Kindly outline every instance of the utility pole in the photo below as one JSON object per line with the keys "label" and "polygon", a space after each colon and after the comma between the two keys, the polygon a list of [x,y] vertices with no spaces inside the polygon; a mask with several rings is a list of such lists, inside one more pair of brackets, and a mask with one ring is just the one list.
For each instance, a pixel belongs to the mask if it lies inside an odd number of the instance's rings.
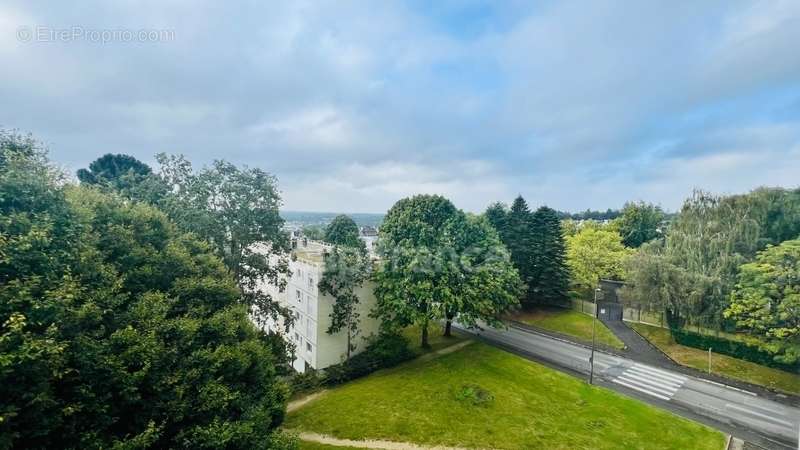
{"label": "utility pole", "polygon": [[598,294],[600,291],[599,287],[594,290],[594,312],[592,324],[592,344],[590,358],[589,357],[590,370],[589,385],[593,384],[593,366],[594,362],[595,340],[595,325],[598,313],[597,304]]}
{"label": "utility pole", "polygon": [[711,374],[711,355],[712,349],[713,348],[709,347],[708,354],[708,373]]}

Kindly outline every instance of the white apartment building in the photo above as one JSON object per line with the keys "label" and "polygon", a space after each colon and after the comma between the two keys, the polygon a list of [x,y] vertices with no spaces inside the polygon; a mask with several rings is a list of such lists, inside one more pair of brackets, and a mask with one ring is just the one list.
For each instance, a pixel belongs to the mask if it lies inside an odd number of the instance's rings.
{"label": "white apartment building", "polygon": [[[347,351],[347,334],[343,331],[331,335],[326,332],[331,323],[330,315],[334,301],[330,296],[320,295],[318,285],[324,270],[324,253],[331,250],[333,246],[320,242],[300,238],[293,241],[293,251],[289,266],[291,273],[284,291],[280,293],[275,286],[267,285],[262,288],[281,304],[290,308],[294,317],[294,323],[287,334],[284,329],[282,320],[278,323],[267,319],[266,329],[283,333],[286,339],[294,344],[296,349],[292,366],[297,372],[303,372],[309,368],[322,369],[341,362],[345,359]],[[359,307],[360,319],[360,334],[356,341],[358,345],[354,353],[360,352],[365,346],[364,338],[378,333],[379,321],[368,316],[376,301],[373,292],[373,283],[367,282],[357,292],[360,299]]]}

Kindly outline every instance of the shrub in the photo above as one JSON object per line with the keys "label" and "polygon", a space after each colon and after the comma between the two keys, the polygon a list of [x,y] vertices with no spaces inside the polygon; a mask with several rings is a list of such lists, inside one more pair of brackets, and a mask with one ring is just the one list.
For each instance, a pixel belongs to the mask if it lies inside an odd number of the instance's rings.
{"label": "shrub", "polygon": [[344,362],[325,369],[325,383],[329,385],[337,385],[368,374],[380,369],[391,367],[400,363],[414,358],[415,354],[410,348],[406,338],[398,334],[383,332],[371,340],[364,351]]}
{"label": "shrub", "polygon": [[313,391],[321,387],[324,383],[324,379],[316,370],[307,370],[306,372],[294,374],[289,380],[289,385],[292,393],[298,393],[302,392]]}
{"label": "shrub", "polygon": [[792,364],[787,364],[776,360],[775,354],[764,349],[753,343],[739,341],[735,341],[719,337],[701,334],[673,327],[671,327],[671,333],[675,341],[679,344],[705,350],[712,347],[712,351],[721,354],[763,365],[787,371],[791,373],[798,373],[800,370],[800,362]]}

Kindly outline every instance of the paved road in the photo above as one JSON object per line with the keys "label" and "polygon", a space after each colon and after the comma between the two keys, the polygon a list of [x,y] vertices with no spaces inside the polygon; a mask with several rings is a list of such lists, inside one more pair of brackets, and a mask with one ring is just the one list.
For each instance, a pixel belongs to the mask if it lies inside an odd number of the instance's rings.
{"label": "paved road", "polygon": [[[739,389],[603,353],[595,352],[594,374],[597,383],[633,396],[688,417],[698,419],[745,439],[754,441],[769,448],[799,448],[800,408],[787,406]],[[575,344],[538,333],[513,327],[503,330],[488,328],[480,331],[460,329],[475,334],[488,341],[547,362],[575,373],[589,375],[589,349]]]}

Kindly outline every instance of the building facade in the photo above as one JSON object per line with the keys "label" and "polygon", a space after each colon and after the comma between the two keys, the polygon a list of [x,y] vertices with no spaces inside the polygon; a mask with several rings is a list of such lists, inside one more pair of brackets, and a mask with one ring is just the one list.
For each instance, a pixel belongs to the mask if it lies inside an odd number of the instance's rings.
{"label": "building facade", "polygon": [[[324,253],[331,250],[333,246],[320,242],[301,238],[293,240],[293,248],[289,266],[291,274],[286,280],[286,288],[281,292],[273,285],[262,286],[278,303],[289,308],[295,321],[287,333],[282,320],[276,321],[269,318],[265,321],[265,329],[283,334],[285,338],[295,346],[295,352],[292,365],[295,370],[302,373],[309,369],[322,369],[344,361],[347,353],[347,334],[343,331],[333,334],[326,333],[331,323],[330,315],[335,301],[331,296],[319,294],[318,284],[324,272]],[[366,283],[356,291],[360,300],[358,310],[360,314],[360,335],[356,339],[357,347],[353,354],[362,351],[365,345],[364,338],[379,332],[379,321],[368,316],[376,302],[371,281]]]}

